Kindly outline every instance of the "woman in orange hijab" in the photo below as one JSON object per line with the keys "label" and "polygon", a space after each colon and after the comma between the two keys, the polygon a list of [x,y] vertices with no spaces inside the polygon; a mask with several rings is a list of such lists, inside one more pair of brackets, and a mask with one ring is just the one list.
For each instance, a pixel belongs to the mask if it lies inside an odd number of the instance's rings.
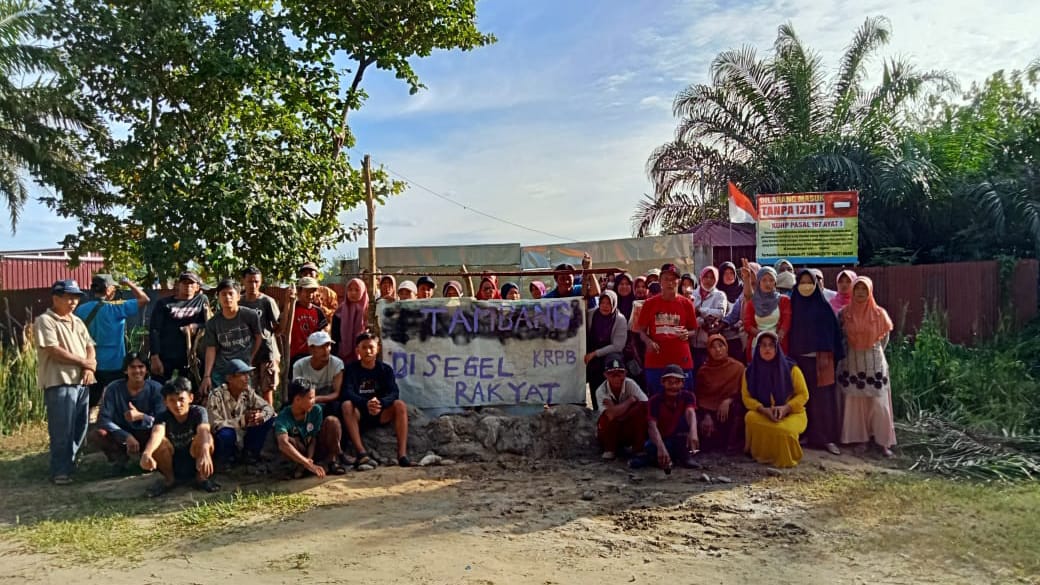
{"label": "woman in orange hijab", "polygon": [[892,456],[891,448],[896,444],[890,385],[889,368],[884,351],[893,325],[888,313],[875,302],[873,281],[868,277],[858,276],[853,283],[851,301],[838,315],[847,340],[847,354],[838,367],[838,386],[843,391],[845,408],[842,432],[842,443],[863,445],[873,439],[887,458]]}
{"label": "woman in orange hijab", "polygon": [[745,368],[743,364],[729,356],[729,343],[722,334],[714,334],[707,338],[708,360],[697,370],[695,385],[697,404],[696,413],[702,450],[741,453],[745,445],[744,417],[746,412],[741,399],[741,389]]}

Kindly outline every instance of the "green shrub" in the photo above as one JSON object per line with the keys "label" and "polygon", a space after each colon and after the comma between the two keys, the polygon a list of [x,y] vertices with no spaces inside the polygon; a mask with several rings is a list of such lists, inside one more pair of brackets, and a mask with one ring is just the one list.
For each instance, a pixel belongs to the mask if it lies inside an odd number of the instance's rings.
{"label": "green shrub", "polygon": [[971,428],[1004,433],[1026,433],[1037,430],[1040,413],[1040,381],[1036,376],[1040,362],[1040,342],[1033,327],[1018,333],[1002,333],[992,340],[973,348],[954,344],[947,339],[944,320],[938,313],[930,312],[913,340],[906,337],[896,338],[888,347],[894,404],[898,418],[913,418],[922,413],[932,413]]}

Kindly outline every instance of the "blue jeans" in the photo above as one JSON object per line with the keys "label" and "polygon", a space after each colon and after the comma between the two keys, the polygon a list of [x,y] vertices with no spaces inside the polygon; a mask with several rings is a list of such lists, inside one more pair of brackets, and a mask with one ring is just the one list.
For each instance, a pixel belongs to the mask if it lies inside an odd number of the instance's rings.
{"label": "blue jeans", "polygon": [[84,385],[61,385],[45,389],[44,394],[50,444],[50,472],[52,478],[71,475],[75,467],[75,458],[87,435],[89,416],[89,387]]}
{"label": "blue jeans", "polygon": [[[678,466],[680,462],[684,461],[689,457],[690,453],[688,449],[688,434],[675,434],[670,437],[663,438],[664,445],[670,456],[674,466]],[[658,466],[658,451],[656,446],[651,440],[647,440],[644,446],[646,463],[653,466]]]}
{"label": "blue jeans", "polygon": [[[663,392],[662,378],[665,368],[646,368],[644,372],[646,381],[646,392],[649,397]],[[683,390],[694,392],[693,375],[693,370],[684,370],[686,378]]]}
{"label": "blue jeans", "polygon": [[[214,434],[214,456],[217,461],[226,462],[234,460],[237,453],[237,439],[235,430],[228,427],[223,427]],[[273,425],[274,419],[273,417],[261,425],[254,427],[249,427],[246,431],[243,442],[243,451],[253,454],[258,455],[262,449],[268,433]]]}

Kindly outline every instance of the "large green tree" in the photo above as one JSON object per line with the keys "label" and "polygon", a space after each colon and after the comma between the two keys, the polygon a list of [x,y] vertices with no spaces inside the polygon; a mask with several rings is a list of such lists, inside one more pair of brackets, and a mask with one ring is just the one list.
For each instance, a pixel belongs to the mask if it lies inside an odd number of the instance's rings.
{"label": "large green tree", "polygon": [[641,202],[633,218],[634,230],[640,236],[658,229],[673,234],[706,217],[725,217],[726,181],[733,181],[751,196],[763,193],[855,189],[861,191],[861,257],[910,240],[927,218],[936,171],[914,142],[906,121],[909,109],[933,89],[940,90],[954,84],[949,76],[940,72],[920,72],[905,60],[884,61],[879,82],[871,87],[864,82],[873,57],[890,39],[890,26],[885,18],[868,18],[856,32],[834,75],[830,78],[821,58],[803,43],[790,24],[781,25],[771,53],[763,57],[751,46],[720,53],[711,64],[711,82],[688,87],[675,98],[673,110],[679,121],[675,139],[653,151],[646,166],[656,191]]}
{"label": "large green tree", "polygon": [[979,84],[974,84],[965,95],[940,100],[922,122],[920,139],[933,163],[939,168],[944,179],[944,188],[949,195],[948,213],[944,214],[948,236],[936,249],[936,254],[954,260],[985,258],[1001,255],[1018,256],[1037,255],[1040,250],[1040,103],[1036,91],[1040,65],[1039,60],[1025,71],[996,72]]}
{"label": "large green tree", "polygon": [[0,195],[10,213],[10,230],[15,232],[23,208],[29,197],[29,187],[24,178],[29,177],[44,186],[62,192],[96,192],[97,185],[89,180],[88,166],[82,155],[82,140],[88,135],[103,132],[103,126],[93,111],[80,100],[76,83],[65,66],[64,56],[61,49],[40,44],[43,21],[35,2],[28,0],[0,0]]}
{"label": "large green tree", "polygon": [[[115,139],[96,144],[100,172],[112,189],[89,202],[63,196],[49,201],[60,214],[79,219],[78,231],[65,240],[78,251],[101,251],[111,261],[124,266],[139,260],[143,271],[163,279],[191,262],[216,275],[229,274],[246,264],[254,264],[273,277],[286,278],[299,263],[358,234],[362,228],[340,225],[339,215],[364,198],[360,172],[349,164],[344,149],[355,145],[345,115],[361,105],[361,79],[370,62],[353,60],[346,69],[335,66],[339,39],[355,36],[401,59],[384,63],[399,74],[410,71],[407,58],[430,53],[415,44],[412,28],[434,36],[429,48],[468,48],[493,40],[477,32],[473,2],[379,2],[355,3],[177,0],[96,2],[89,0],[55,0],[48,11],[56,41],[66,48],[90,98],[117,129]],[[457,37],[439,35],[438,16],[452,16]],[[379,196],[401,188],[377,174]]]}

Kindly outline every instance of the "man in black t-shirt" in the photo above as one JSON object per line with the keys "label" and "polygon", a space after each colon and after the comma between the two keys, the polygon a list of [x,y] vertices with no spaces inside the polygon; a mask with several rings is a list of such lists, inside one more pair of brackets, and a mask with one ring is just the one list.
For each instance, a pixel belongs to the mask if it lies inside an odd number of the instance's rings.
{"label": "man in black t-shirt", "polygon": [[392,367],[376,359],[379,353],[379,338],[367,331],[356,337],[356,347],[359,360],[349,364],[344,372],[341,398],[343,419],[349,435],[358,453],[354,466],[376,463],[367,453],[361,438],[361,428],[386,425],[393,422],[397,441],[397,463],[404,468],[412,465],[407,455],[408,416],[406,404],[399,399],[399,391]]}
{"label": "man in black t-shirt", "polygon": [[192,404],[193,398],[190,381],[183,375],[166,384],[162,389],[163,400],[167,410],[155,417],[152,432],[147,444],[142,452],[140,466],[145,471],[157,470],[163,475],[147,492],[150,497],[156,497],[165,493],[179,483],[194,482],[195,488],[208,492],[218,492],[221,486],[212,480],[214,442],[211,434],[206,408]]}
{"label": "man in black t-shirt", "polygon": [[194,272],[184,272],[179,276],[175,295],[163,298],[157,301],[150,315],[149,348],[151,354],[150,367],[152,378],[161,383],[172,378],[176,369],[181,375],[188,375],[188,337],[194,338],[197,332],[203,328],[208,317],[208,298],[200,292],[201,280]]}

